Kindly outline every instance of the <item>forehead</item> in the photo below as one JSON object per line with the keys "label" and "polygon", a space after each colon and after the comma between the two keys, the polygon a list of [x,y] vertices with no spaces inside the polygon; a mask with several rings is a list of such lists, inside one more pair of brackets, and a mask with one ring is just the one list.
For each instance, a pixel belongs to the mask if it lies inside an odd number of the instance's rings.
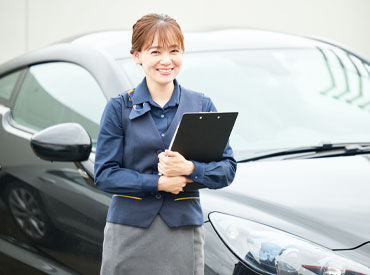
{"label": "forehead", "polygon": [[158,31],[147,38],[147,42],[144,48],[157,47],[167,47],[180,46],[181,42],[176,35],[174,31],[168,30],[165,32],[158,32]]}

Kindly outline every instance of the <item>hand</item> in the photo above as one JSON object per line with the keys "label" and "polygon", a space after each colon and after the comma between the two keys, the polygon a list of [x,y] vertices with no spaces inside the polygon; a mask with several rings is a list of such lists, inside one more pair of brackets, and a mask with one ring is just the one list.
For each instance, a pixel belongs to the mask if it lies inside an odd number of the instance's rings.
{"label": "hand", "polygon": [[160,177],[158,181],[158,191],[164,191],[169,192],[175,194],[179,194],[184,188],[188,182],[193,182],[192,180],[182,176],[173,177],[161,176]]}
{"label": "hand", "polygon": [[193,172],[194,168],[194,163],[191,161],[186,160],[180,153],[168,150],[164,150],[166,151],[161,153],[158,156],[159,160],[158,167],[158,172],[166,176],[173,177],[178,176],[189,175]]}

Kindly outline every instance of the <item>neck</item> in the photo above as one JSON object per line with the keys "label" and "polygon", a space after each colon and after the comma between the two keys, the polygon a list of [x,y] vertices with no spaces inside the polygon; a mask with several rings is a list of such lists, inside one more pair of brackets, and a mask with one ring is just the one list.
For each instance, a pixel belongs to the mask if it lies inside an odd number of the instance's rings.
{"label": "neck", "polygon": [[174,85],[173,81],[170,82],[164,85],[161,85],[148,79],[146,79],[146,83],[149,91],[154,102],[158,104],[162,107],[169,101],[171,97],[174,90]]}

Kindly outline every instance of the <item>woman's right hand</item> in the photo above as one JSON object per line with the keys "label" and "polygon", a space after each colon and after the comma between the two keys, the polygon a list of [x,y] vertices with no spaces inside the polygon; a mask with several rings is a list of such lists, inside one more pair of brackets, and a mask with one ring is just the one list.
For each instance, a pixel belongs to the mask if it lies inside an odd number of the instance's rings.
{"label": "woman's right hand", "polygon": [[194,181],[183,176],[182,176],[169,177],[161,175],[158,181],[158,191],[164,191],[169,192],[175,194],[179,194],[183,189],[185,187],[187,183],[192,182]]}

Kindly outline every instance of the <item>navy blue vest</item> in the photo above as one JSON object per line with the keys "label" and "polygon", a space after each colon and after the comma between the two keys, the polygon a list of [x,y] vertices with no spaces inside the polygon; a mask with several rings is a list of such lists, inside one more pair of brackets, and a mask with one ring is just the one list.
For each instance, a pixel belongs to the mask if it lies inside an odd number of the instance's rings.
{"label": "navy blue vest", "polygon": [[[146,102],[141,106],[134,106],[131,99],[132,95],[132,90],[128,92],[120,94],[122,101],[122,125],[125,138],[124,142],[123,161],[123,167],[135,170],[141,173],[152,174],[157,174],[158,154],[169,148],[170,143],[184,112],[202,112],[202,104],[203,94],[188,90],[180,86],[181,92],[179,105],[175,116],[164,137],[161,136],[149,111]],[[108,212],[107,221],[117,223],[130,225],[138,227],[149,227],[156,215],[159,214],[169,227],[175,227],[187,225],[199,225],[203,224],[203,216],[199,198],[199,191],[192,191],[182,192],[176,195],[171,193],[159,191],[150,193],[136,193],[128,195],[113,195],[111,203]]]}

